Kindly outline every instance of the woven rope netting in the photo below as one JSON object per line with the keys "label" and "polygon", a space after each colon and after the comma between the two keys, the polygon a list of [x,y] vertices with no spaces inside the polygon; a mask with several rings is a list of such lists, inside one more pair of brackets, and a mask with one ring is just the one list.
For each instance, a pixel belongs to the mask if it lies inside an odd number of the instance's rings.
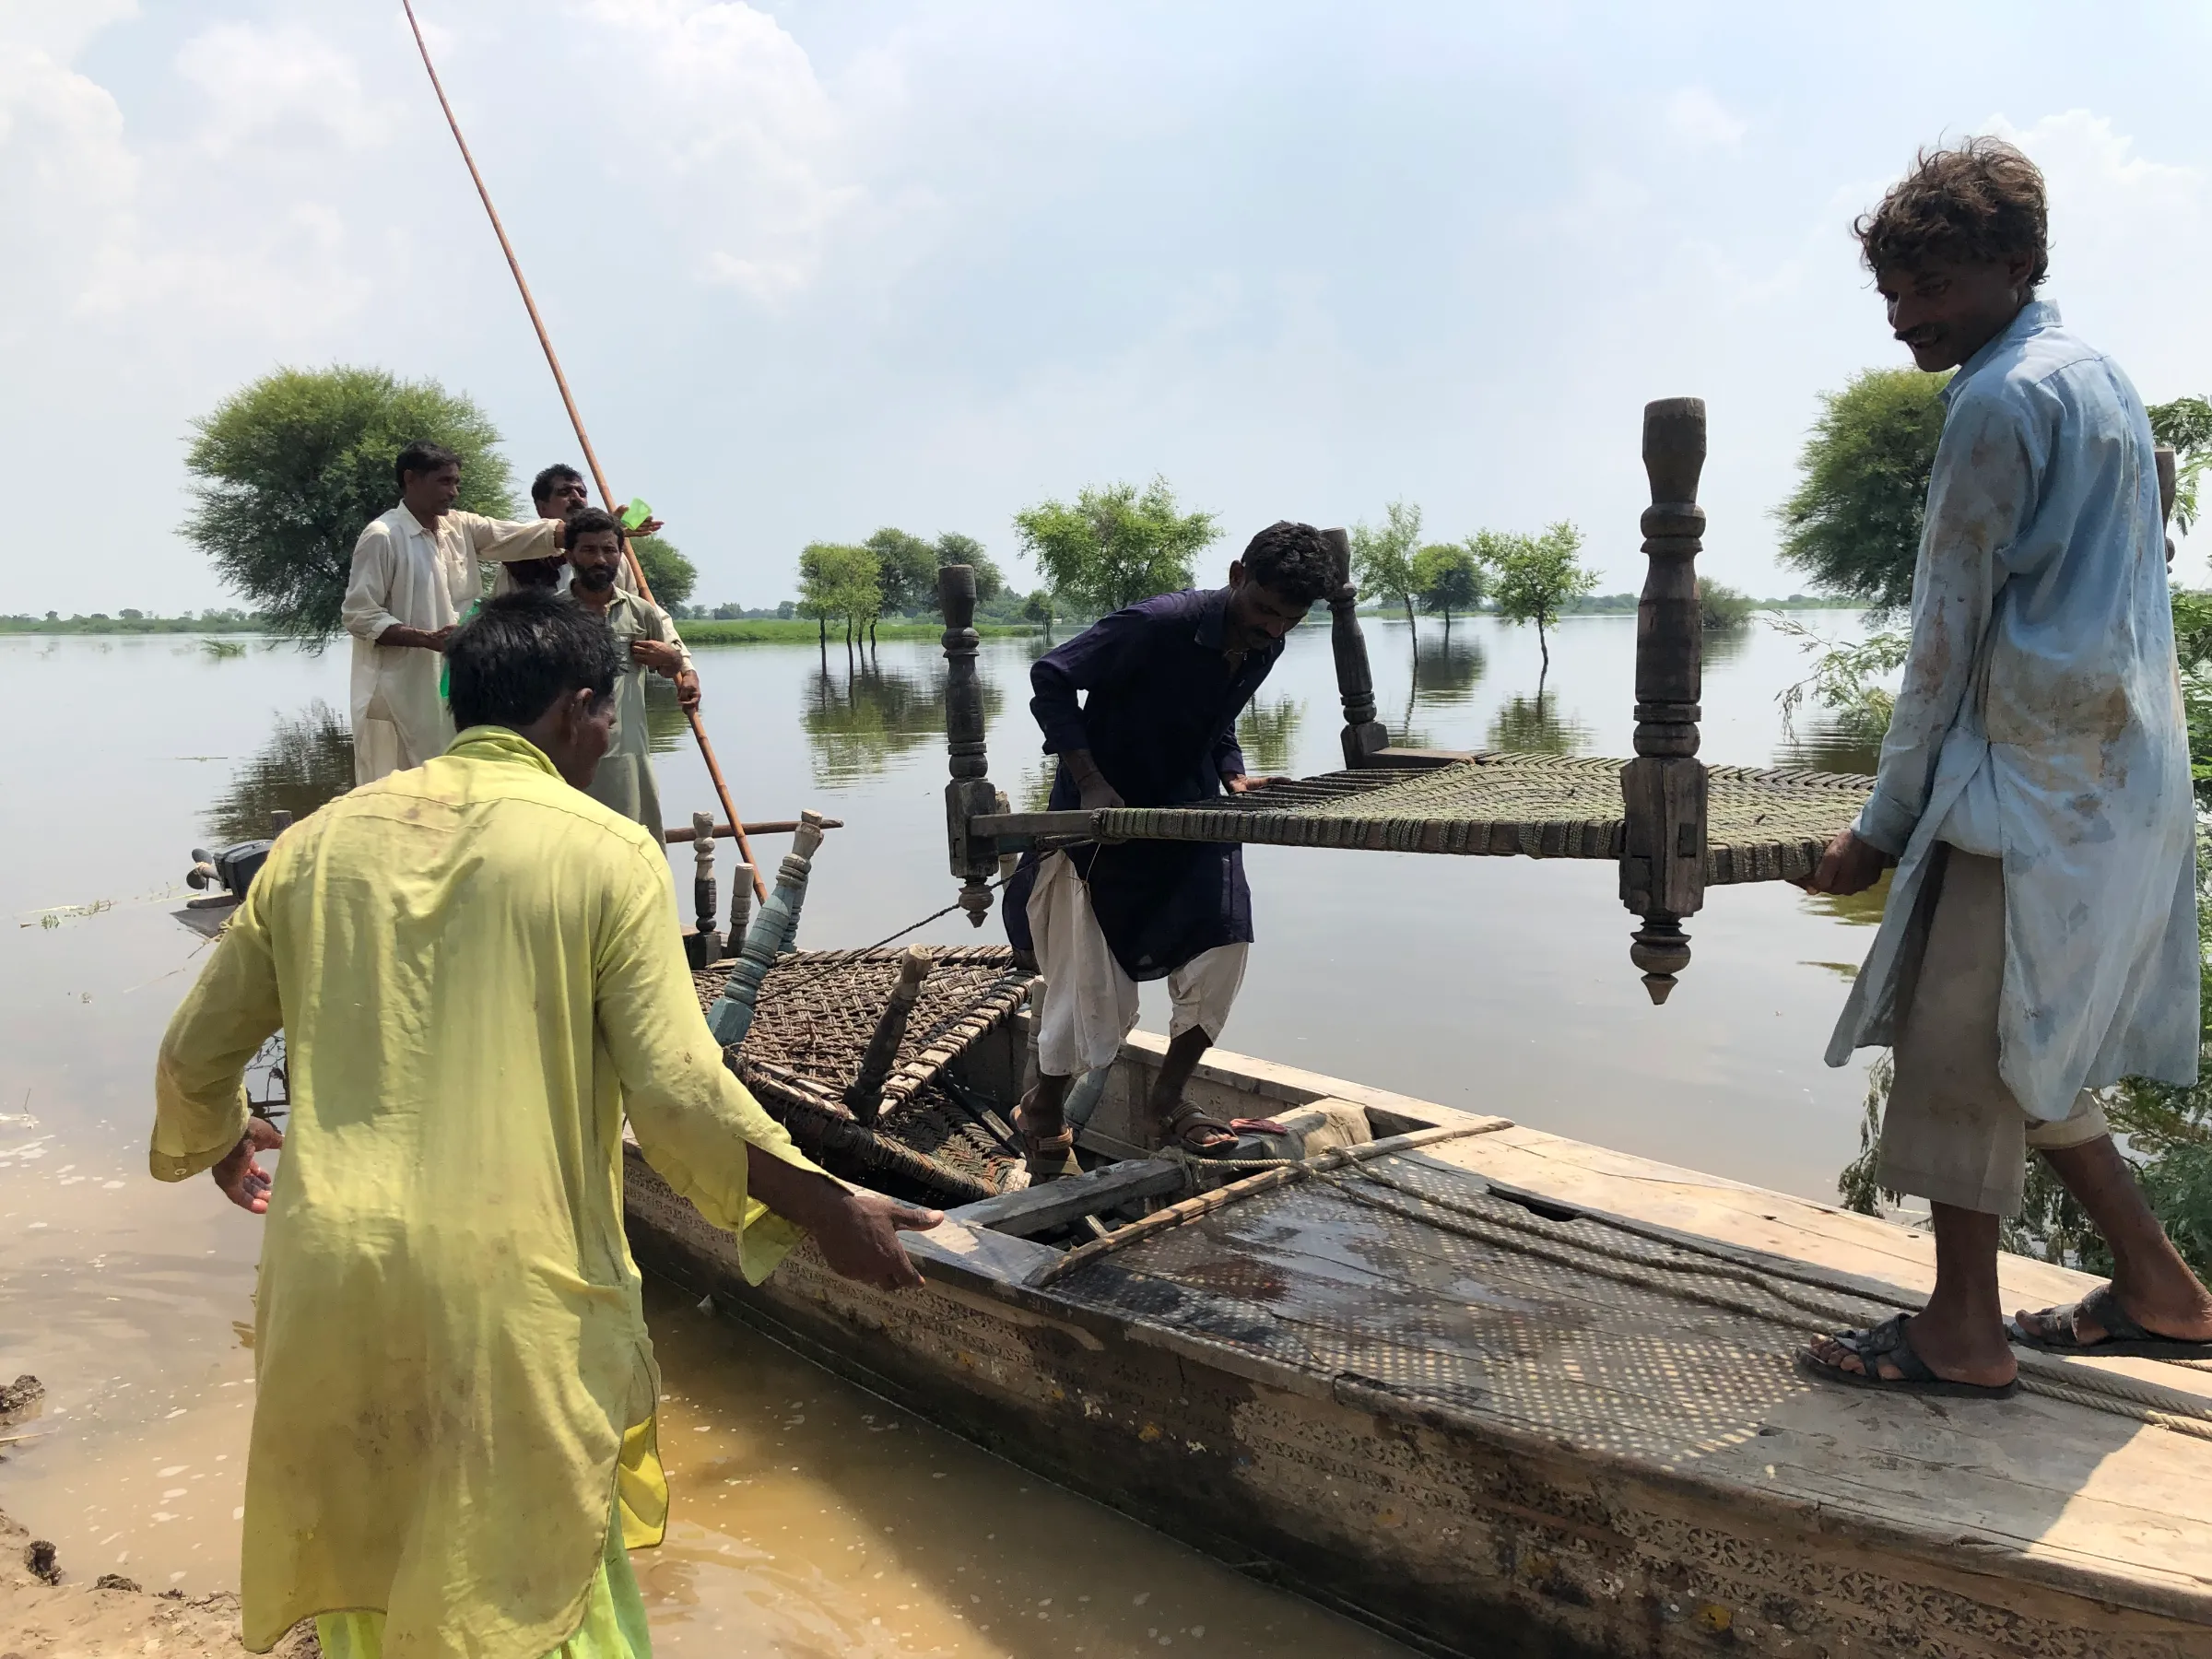
{"label": "woven rope netting", "polygon": [[[874,1126],[857,1124],[841,1098],[860,1069],[864,1052],[889,1000],[905,947],[788,953],[777,959],[763,980],[748,1035],[724,1057],[767,1110],[787,1127],[801,1148],[835,1172],[906,1190],[906,1194],[935,1203],[966,1203],[1006,1190],[1022,1160],[996,1115],[943,1072],[953,1059],[1019,1007],[1030,982],[1006,947],[925,947],[933,960],[900,1043]],[[730,968],[725,961],[695,975],[702,1007],[717,999]]]}
{"label": "woven rope netting", "polygon": [[[1618,859],[1624,836],[1619,759],[1499,753],[1419,770],[1375,769],[1333,772],[1191,807],[1115,808],[1096,815],[1100,834],[1121,839],[1229,841],[1458,854]],[[1873,784],[1867,777],[1799,770],[1711,767],[1709,778],[1708,883],[1804,878],[1835,833],[1853,822]]]}

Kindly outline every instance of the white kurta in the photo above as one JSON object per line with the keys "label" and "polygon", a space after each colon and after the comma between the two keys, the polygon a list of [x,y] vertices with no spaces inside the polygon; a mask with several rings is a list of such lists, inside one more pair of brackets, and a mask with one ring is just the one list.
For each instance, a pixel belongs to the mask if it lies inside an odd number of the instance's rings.
{"label": "white kurta", "polygon": [[551,556],[556,520],[500,521],[456,511],[441,516],[433,534],[402,504],[371,522],[357,542],[341,616],[353,642],[350,707],[357,782],[372,782],[398,770],[415,767],[441,753],[454,734],[440,687],[441,654],[426,649],[380,646],[375,641],[394,625],[431,632],[459,621],[481,591],[480,562]]}
{"label": "white kurta", "polygon": [[2062,330],[2054,307],[2036,301],[1960,370],[1950,384],[1913,581],[1912,643],[1873,794],[1856,827],[1860,836],[1900,859],[1881,927],[1828,1049],[1829,1064],[1841,1065],[1855,1046],[1891,1042],[1898,982],[1932,848],[1939,841],[2004,862],[2005,923],[1999,1075],[2024,1112],[2046,1123],[2067,1118],[2078,1091],[2137,1075],[2183,1085],[2197,1077],[2200,982],[2190,758],[2177,673],[2151,433],[2142,402],[2118,365]]}

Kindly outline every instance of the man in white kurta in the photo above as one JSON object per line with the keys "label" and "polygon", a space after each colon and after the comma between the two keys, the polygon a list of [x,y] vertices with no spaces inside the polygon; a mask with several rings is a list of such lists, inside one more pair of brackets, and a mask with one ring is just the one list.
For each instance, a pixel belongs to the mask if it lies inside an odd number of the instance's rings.
{"label": "man in white kurta", "polygon": [[559,548],[559,525],[555,520],[501,521],[454,509],[461,480],[460,459],[442,446],[416,442],[401,452],[396,466],[401,503],[371,524],[357,542],[341,617],[353,642],[350,707],[357,782],[372,782],[440,755],[455,734],[440,685],[443,644],[480,593],[483,562],[547,557]]}
{"label": "man in white kurta", "polygon": [[[2046,269],[2042,179],[2024,155],[1992,140],[1931,153],[1858,229],[1897,335],[1928,371],[1952,368],[1912,589],[1912,641],[1873,794],[1857,823],[1831,844],[1810,885],[1828,892],[1862,891],[1896,863],[1882,925],[1830,1044],[1831,1065],[1862,1045],[1890,1043],[1895,1060],[1877,1172],[1881,1184],[1930,1201],[1937,1278],[1925,1312],[1815,1343],[1806,1362],[1827,1380],[1921,1393],[2004,1394],[2018,1386],[2009,1340],[2075,1352],[2212,1355],[2212,1301],[2167,1240],[2116,1147],[2093,1090],[2136,1077],[2185,1086],[2197,1077],[2200,983],[2192,773],[2177,676],[2153,443],[2144,405],[2117,363],[2063,329],[2055,308],[2032,297]],[[2113,1281],[2073,1307],[2003,1319],[1995,1270],[2002,1218],[2018,1213],[2028,1149],[2045,1159],[2113,1251]]]}

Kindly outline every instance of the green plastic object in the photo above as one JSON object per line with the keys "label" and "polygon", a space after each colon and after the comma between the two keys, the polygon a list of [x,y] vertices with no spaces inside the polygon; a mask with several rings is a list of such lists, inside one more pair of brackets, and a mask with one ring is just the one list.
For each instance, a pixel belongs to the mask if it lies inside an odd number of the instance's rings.
{"label": "green plastic object", "polygon": [[620,519],[626,531],[635,531],[652,517],[651,507],[641,498],[632,498],[621,511]]}

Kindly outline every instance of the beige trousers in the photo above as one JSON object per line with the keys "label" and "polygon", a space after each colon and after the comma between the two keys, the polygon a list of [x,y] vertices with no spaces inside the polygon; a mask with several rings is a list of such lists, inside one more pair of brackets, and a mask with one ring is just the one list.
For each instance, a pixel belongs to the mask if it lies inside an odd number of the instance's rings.
{"label": "beige trousers", "polygon": [[1944,847],[1942,868],[1932,873],[1922,903],[1928,907],[1924,946],[1900,982],[1893,1080],[1882,1124],[1877,1176],[1882,1186],[1957,1207],[1998,1216],[2016,1216],[2020,1208],[2027,1149],[2058,1149],[2088,1143],[2111,1132],[2092,1092],[2083,1090],[2067,1119],[2050,1123],[2028,1117],[1999,1075],[1998,1014],[2006,949],[2003,861]]}
{"label": "beige trousers", "polygon": [[[1138,986],[1116,959],[1093,913],[1087,885],[1065,853],[1052,853],[1043,859],[1026,910],[1045,985],[1038,1027],[1039,1068],[1044,1076],[1071,1077],[1112,1064],[1139,1015]],[[1250,946],[1240,943],[1206,950],[1166,978],[1171,1003],[1171,1037],[1203,1028],[1209,1041],[1218,1040],[1242,981]]]}

